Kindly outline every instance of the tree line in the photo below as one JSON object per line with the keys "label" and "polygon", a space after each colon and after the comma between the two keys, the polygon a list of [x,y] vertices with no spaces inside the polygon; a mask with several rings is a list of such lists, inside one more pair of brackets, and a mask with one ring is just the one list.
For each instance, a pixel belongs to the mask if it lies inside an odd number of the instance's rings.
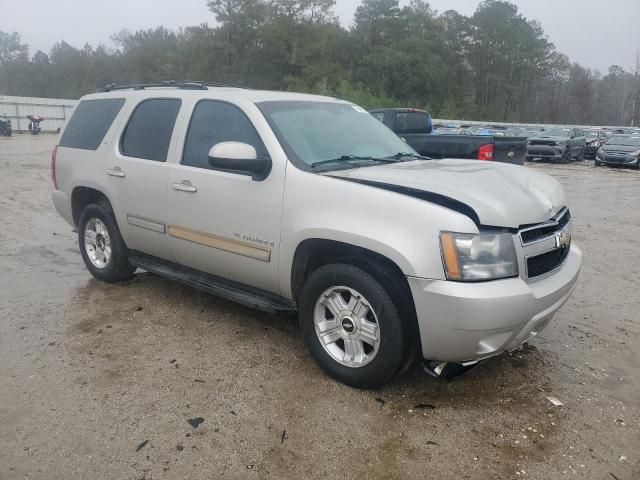
{"label": "tree line", "polygon": [[534,123],[633,125],[640,124],[640,57],[632,72],[613,64],[605,74],[581,66],[556,50],[537,21],[525,18],[511,2],[496,0],[483,0],[473,15],[465,16],[453,10],[438,13],[424,0],[414,0],[400,8],[398,0],[363,0],[357,8],[351,27],[343,28],[334,14],[334,0],[207,0],[215,21],[214,27],[204,23],[175,31],[162,27],[132,32],[124,30],[112,36],[114,49],[103,46],[76,48],[61,40],[47,53],[38,50],[32,57],[18,33],[0,32],[0,94],[62,98],[77,98],[109,83],[150,83],[168,79],[203,80],[258,88],[310,92],[348,99],[368,108],[392,106],[409,106],[427,109],[437,118]]}

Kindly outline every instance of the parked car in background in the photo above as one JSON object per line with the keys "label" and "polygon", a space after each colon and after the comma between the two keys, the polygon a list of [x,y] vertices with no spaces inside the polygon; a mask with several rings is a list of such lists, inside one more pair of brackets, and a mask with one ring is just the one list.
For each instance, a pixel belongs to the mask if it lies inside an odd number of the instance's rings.
{"label": "parked car in background", "polygon": [[538,159],[554,161],[560,163],[568,163],[573,159],[582,160],[586,147],[586,140],[582,131],[578,128],[564,127],[558,127],[545,130],[541,132],[535,137],[529,139],[527,144],[526,161],[533,161]]}
{"label": "parked car in background", "polygon": [[595,158],[595,166],[607,165],[631,166],[640,170],[640,135],[612,135],[599,149]]}
{"label": "parked car in background", "polygon": [[445,126],[437,125],[439,126],[435,126],[431,133],[435,135],[458,135],[460,130],[461,129],[456,126],[451,126],[453,125]]}
{"label": "parked car in background", "polygon": [[90,274],[104,282],[126,281],[139,268],[265,311],[297,311],[303,338],[312,357],[329,376],[354,387],[372,388],[389,381],[418,359],[426,359],[431,372],[439,376],[450,362],[468,365],[520,346],[546,328],[576,286],[582,253],[572,240],[572,219],[562,185],[550,175],[510,165],[457,159],[431,160],[421,157],[396,135],[357,105],[332,98],[295,93],[214,87],[193,82],[111,87],[81,98],[52,155],[53,203],[61,215],[78,233],[79,250]]}
{"label": "parked car in background", "polygon": [[426,117],[430,114],[423,111],[411,110],[412,114],[418,117],[423,116],[422,120],[414,120],[417,128],[413,128],[408,132],[402,128],[404,122],[396,120],[398,116],[404,117],[408,109],[400,108],[374,109],[370,113],[396,133],[421,155],[436,159],[447,158],[457,158],[495,161],[523,165],[526,146],[526,139],[517,137],[509,137],[470,135],[458,135],[459,127],[451,125],[435,128],[431,135],[430,124]]}
{"label": "parked car in background", "polygon": [[502,137],[506,136],[506,131],[502,129],[498,129],[489,127],[480,127],[482,128],[475,129],[474,132],[475,135],[484,136],[498,136]]}
{"label": "parked car in background", "polygon": [[533,129],[528,128],[523,130],[522,130],[519,135],[528,139],[533,138],[531,137],[536,137],[541,134],[542,130],[541,128]]}
{"label": "parked car in background", "polygon": [[599,148],[607,139],[606,135],[602,130],[598,129],[583,129],[584,135],[585,135],[586,145],[584,155],[585,158],[590,159],[594,159]]}

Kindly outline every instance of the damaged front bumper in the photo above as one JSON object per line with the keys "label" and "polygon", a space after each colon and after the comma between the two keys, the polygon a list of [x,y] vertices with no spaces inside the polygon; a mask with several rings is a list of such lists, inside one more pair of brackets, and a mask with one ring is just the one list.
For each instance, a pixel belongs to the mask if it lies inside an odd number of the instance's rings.
{"label": "damaged front bumper", "polygon": [[475,362],[516,348],[539,333],[549,324],[557,310],[566,302],[574,288],[580,271],[582,254],[577,246],[572,245],[564,264],[554,273],[539,280],[526,281],[520,277],[486,282],[466,283],[408,277],[417,313],[423,357],[437,363],[458,363],[470,365]]}

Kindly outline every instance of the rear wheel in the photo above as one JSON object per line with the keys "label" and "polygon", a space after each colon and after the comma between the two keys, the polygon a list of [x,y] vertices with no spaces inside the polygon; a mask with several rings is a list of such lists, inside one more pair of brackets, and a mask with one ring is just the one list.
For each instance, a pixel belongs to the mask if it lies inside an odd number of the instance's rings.
{"label": "rear wheel", "polygon": [[128,263],[128,250],[121,236],[113,213],[111,209],[101,204],[90,204],[83,210],[78,223],[78,239],[81,252],[85,265],[92,275],[98,279],[107,282],[118,282],[130,278],[136,268]]}
{"label": "rear wheel", "polygon": [[407,329],[399,312],[388,291],[370,274],[352,265],[342,264],[331,264],[319,268],[313,272],[305,283],[300,296],[299,307],[300,323],[304,340],[313,358],[328,375],[348,385],[358,388],[373,388],[388,382],[404,365],[409,344],[407,337]]}

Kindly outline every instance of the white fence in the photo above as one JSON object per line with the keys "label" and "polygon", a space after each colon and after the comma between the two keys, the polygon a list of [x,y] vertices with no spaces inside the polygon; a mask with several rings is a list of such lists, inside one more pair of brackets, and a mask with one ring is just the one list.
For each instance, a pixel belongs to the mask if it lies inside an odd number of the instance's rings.
{"label": "white fence", "polygon": [[6,96],[0,95],[0,116],[4,115],[11,120],[13,130],[18,131],[24,131],[28,130],[29,120],[26,115],[41,115],[44,119],[41,124],[42,131],[54,131],[63,127],[66,121],[70,116],[77,103],[77,100],[28,97]]}

